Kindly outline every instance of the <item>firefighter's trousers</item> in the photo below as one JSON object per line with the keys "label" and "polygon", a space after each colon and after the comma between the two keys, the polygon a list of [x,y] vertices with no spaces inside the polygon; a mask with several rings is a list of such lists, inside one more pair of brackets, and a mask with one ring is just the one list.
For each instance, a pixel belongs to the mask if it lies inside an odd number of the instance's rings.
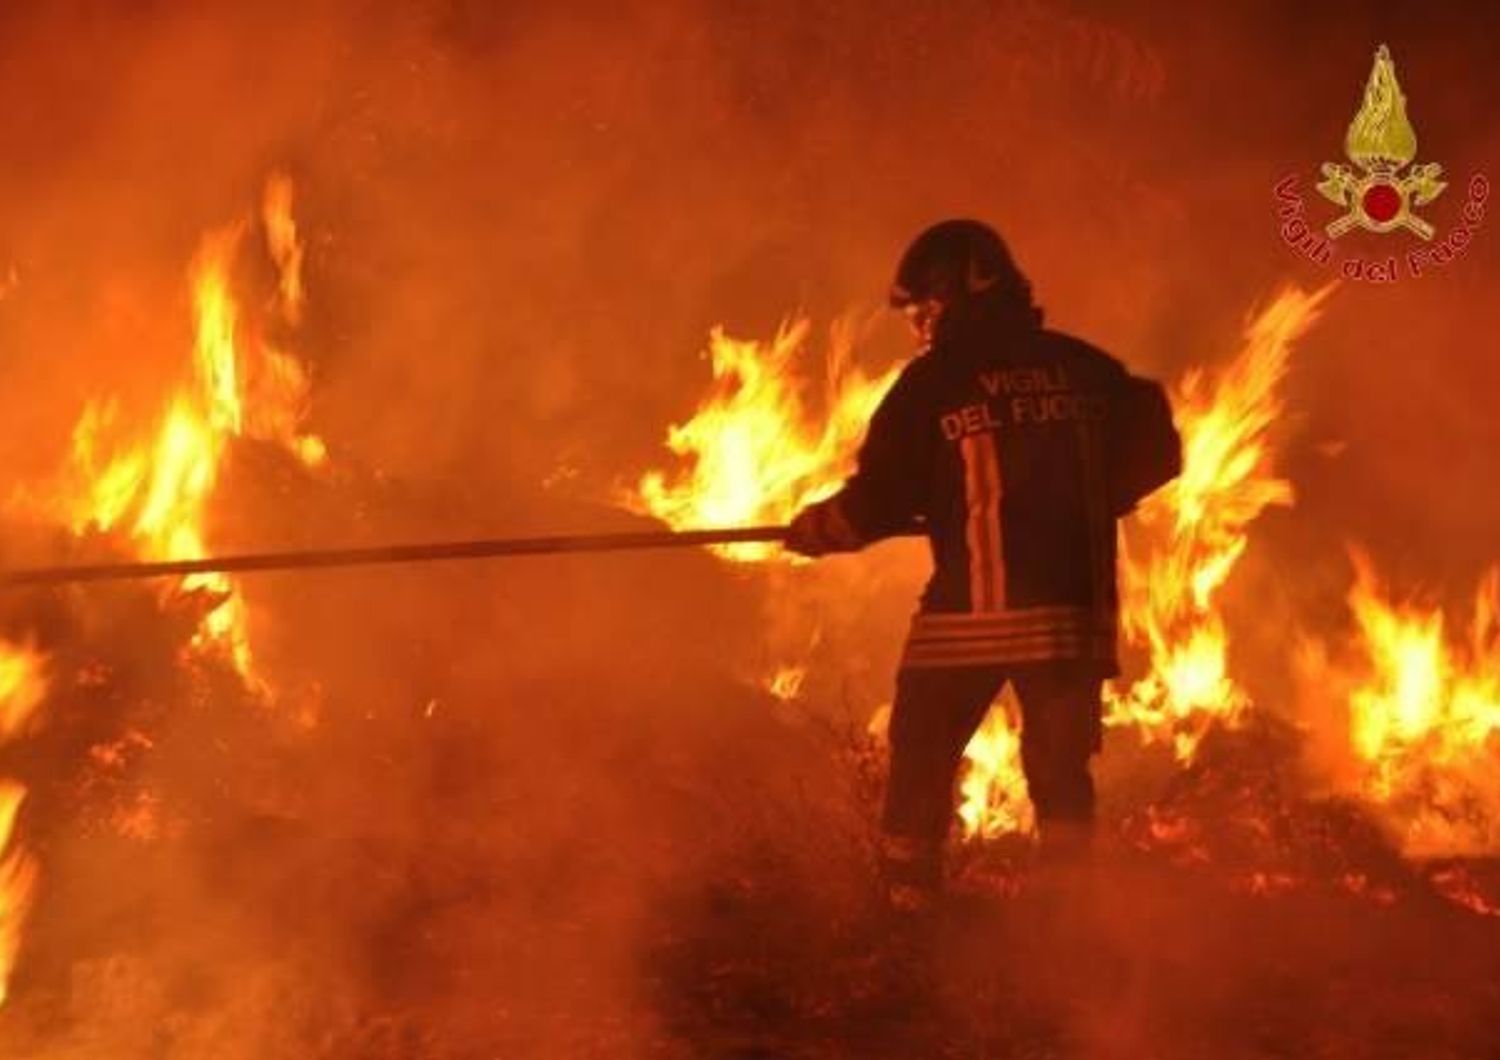
{"label": "firefighter's trousers", "polygon": [[1092,667],[1052,663],[1023,666],[972,668],[901,669],[890,724],[891,762],[883,822],[888,840],[930,848],[942,844],[954,815],[954,782],[964,748],[1007,681],[1013,681],[1022,709],[1022,764],[1041,833],[1045,836],[1049,825],[1066,827],[1092,824],[1095,795],[1088,761],[1101,745],[1101,675]]}

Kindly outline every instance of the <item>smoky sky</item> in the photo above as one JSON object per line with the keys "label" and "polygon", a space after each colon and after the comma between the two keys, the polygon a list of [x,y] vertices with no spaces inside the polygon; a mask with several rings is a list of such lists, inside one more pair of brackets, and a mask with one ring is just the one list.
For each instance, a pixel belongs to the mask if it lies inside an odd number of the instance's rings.
{"label": "smoky sky", "polygon": [[[975,215],[997,224],[1032,277],[1053,324],[1099,342],[1140,370],[1166,375],[1228,355],[1247,311],[1284,280],[1318,283],[1323,275],[1279,245],[1270,190],[1279,177],[1337,159],[1377,41],[1391,43],[1423,155],[1443,162],[1453,183],[1431,211],[1440,228],[1456,219],[1468,175],[1490,165],[1496,130],[1485,55],[1495,16],[1455,7],[1399,16],[1375,6],[1218,5],[1211,16],[1148,6],[1019,3],[726,5],[210,4],[82,3],[6,6],[0,68],[6,95],[0,245],[12,278],[0,317],[4,379],[14,395],[3,451],[17,469],[46,466],[77,408],[77,380],[148,399],[185,342],[184,268],[200,232],[247,212],[269,171],[292,174],[309,254],[310,321],[298,344],[318,374],[314,425],[358,459],[400,475],[528,493],[560,463],[579,466],[587,493],[656,459],[663,425],[687,412],[705,382],[698,353],[712,324],[766,336],[784,316],[878,309],[895,255],[920,227],[946,215]],[[1392,289],[1345,289],[1297,359],[1292,386],[1307,438],[1348,443],[1335,463],[1299,455],[1304,497],[1321,526],[1342,519],[1390,550],[1430,549],[1473,566],[1496,517],[1480,488],[1494,431],[1480,401],[1491,377],[1484,350],[1496,249],[1485,230],[1456,265]],[[874,362],[904,354],[904,339],[888,321],[867,346]]]}

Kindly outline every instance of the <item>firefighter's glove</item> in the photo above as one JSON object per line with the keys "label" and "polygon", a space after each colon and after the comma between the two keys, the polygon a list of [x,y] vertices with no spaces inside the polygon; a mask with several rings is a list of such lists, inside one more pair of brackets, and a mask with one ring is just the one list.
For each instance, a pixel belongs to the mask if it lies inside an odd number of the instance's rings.
{"label": "firefighter's glove", "polygon": [[855,551],[861,547],[861,541],[836,497],[805,507],[790,523],[785,541],[785,548],[805,556],[816,557],[831,553]]}

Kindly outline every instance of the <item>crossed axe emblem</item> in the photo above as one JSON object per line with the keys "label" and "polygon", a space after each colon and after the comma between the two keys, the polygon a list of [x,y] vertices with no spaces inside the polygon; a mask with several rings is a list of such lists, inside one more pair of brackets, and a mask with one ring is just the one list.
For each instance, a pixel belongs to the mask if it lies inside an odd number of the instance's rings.
{"label": "crossed axe emblem", "polygon": [[[1424,240],[1430,240],[1435,232],[1432,225],[1412,212],[1412,207],[1425,205],[1437,197],[1447,185],[1441,180],[1442,166],[1437,163],[1416,164],[1404,176],[1388,165],[1375,164],[1361,175],[1342,163],[1324,163],[1321,168],[1324,179],[1317,184],[1318,191],[1335,204],[1346,207],[1347,212],[1327,225],[1325,231],[1330,239],[1336,239],[1357,226],[1376,232],[1386,232],[1398,227],[1404,227]],[[1372,190],[1380,186],[1388,187],[1396,198],[1394,213],[1384,218],[1371,217],[1367,205],[1367,199]]]}

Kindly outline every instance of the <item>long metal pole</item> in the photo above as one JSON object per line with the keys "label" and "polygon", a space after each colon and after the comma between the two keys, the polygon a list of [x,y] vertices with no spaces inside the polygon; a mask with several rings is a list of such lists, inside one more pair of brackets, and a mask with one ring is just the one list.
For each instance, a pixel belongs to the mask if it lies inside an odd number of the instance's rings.
{"label": "long metal pole", "polygon": [[786,526],[756,526],[745,528],[639,532],[492,539],[366,547],[257,553],[199,559],[150,562],[122,562],[0,571],[0,588],[152,578],[215,572],[231,573],[324,568],[513,556],[668,548],[751,542],[774,542],[785,540]]}

